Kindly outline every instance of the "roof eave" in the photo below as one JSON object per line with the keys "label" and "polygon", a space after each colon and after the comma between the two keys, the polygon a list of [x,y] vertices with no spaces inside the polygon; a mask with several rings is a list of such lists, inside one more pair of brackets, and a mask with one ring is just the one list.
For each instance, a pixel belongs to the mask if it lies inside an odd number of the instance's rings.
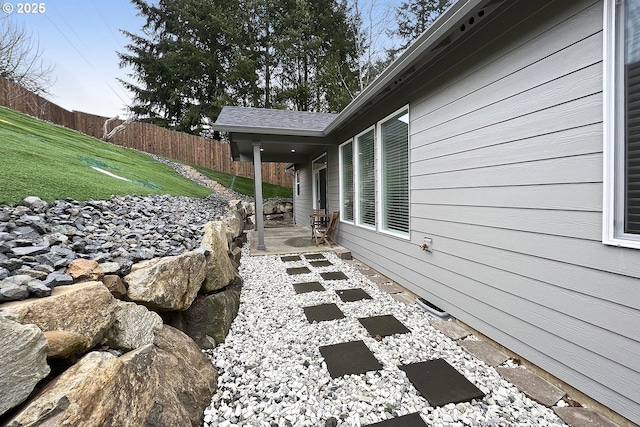
{"label": "roof eave", "polygon": [[220,131],[233,133],[233,132],[249,134],[259,134],[282,135],[296,136],[317,137],[324,137],[324,132],[321,130],[297,129],[284,128],[262,127],[251,127],[234,125],[216,124],[212,125],[215,130]]}
{"label": "roof eave", "polygon": [[326,136],[344,123],[354,114],[361,110],[369,101],[382,92],[405,70],[409,68],[425,52],[433,47],[472,10],[483,2],[483,0],[459,0],[448,9],[412,44],[348,105],[339,114],[323,131]]}

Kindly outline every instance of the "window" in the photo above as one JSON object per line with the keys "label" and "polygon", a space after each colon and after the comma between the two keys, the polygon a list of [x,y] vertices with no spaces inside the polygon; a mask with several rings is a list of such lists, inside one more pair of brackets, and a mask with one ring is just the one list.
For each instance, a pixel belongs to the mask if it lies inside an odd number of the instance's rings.
{"label": "window", "polygon": [[374,228],[376,227],[376,186],[375,163],[375,133],[373,127],[356,137],[356,143],[357,163],[356,167],[357,179],[357,195],[358,199],[356,224]]}
{"label": "window", "polygon": [[605,4],[605,50],[605,94],[604,117],[605,122],[604,209],[603,243],[629,247],[640,248],[640,0],[607,0]]}
{"label": "window", "polygon": [[382,230],[407,236],[409,232],[409,182],[408,143],[409,111],[405,109],[380,123],[379,127],[380,143],[381,177],[380,184],[381,204],[380,211],[382,215],[381,222]]}
{"label": "window", "polygon": [[354,218],[354,184],[353,151],[353,141],[348,141],[340,146],[340,183],[341,217],[342,221],[353,222]]}
{"label": "window", "polygon": [[356,136],[339,146],[341,220],[363,227],[408,239],[410,231],[409,174],[409,108],[404,107]]}

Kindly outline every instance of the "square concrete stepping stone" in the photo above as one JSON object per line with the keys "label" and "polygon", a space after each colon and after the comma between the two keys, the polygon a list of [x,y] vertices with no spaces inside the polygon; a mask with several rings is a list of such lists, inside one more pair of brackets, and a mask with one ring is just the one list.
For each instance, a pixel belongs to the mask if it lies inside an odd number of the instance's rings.
{"label": "square concrete stepping stone", "polygon": [[612,421],[595,411],[594,410],[582,407],[553,407],[555,413],[567,424],[571,427],[619,427],[618,424]]}
{"label": "square concrete stepping stone", "polygon": [[418,427],[427,426],[427,425],[422,418],[419,413],[414,413],[403,416],[364,426],[365,427]]}
{"label": "square concrete stepping stone", "polygon": [[332,304],[324,304],[313,306],[309,306],[303,308],[305,315],[310,323],[316,322],[336,320],[341,319],[345,317],[343,313],[336,304],[330,303]]}
{"label": "square concrete stepping stone", "polygon": [[459,340],[464,338],[470,335],[470,332],[456,324],[455,322],[443,320],[435,319],[430,319],[429,321],[431,325],[446,335],[453,340]]}
{"label": "square concrete stepping stone", "polygon": [[500,365],[510,358],[504,353],[486,342],[482,341],[463,340],[459,342],[464,349],[477,358],[489,365],[495,367]]}
{"label": "square concrete stepping stone", "polygon": [[501,375],[515,385],[521,391],[534,400],[546,406],[550,407],[557,403],[566,393],[555,386],[537,375],[528,369],[514,368],[498,367],[497,370]]}
{"label": "square concrete stepping stone", "polygon": [[316,253],[312,254],[306,254],[304,255],[307,260],[322,260],[326,259],[324,255],[319,253]]}
{"label": "square concrete stepping stone", "polygon": [[314,282],[308,282],[293,284],[294,289],[297,294],[299,294],[318,291],[325,291],[325,289],[322,285],[322,284],[316,281]]}
{"label": "square concrete stepping stone", "polygon": [[293,255],[295,256],[285,256],[281,257],[281,260],[284,262],[300,261],[301,259],[301,257],[297,255]]}
{"label": "square concrete stepping stone", "polygon": [[308,267],[298,267],[296,268],[289,268],[286,270],[287,274],[291,275],[295,275],[311,273],[311,272]]}
{"label": "square concrete stepping stone", "polygon": [[356,288],[352,289],[338,290],[336,292],[343,302],[353,302],[365,299],[372,299],[372,297],[368,294],[361,288]]}
{"label": "square concrete stepping stone", "polygon": [[348,280],[349,278],[342,272],[339,271],[335,272],[329,272],[321,273],[321,277],[325,280]]}
{"label": "square concrete stepping stone", "polygon": [[346,375],[363,374],[369,371],[374,371],[382,369],[382,366],[367,347],[363,341],[355,341],[326,346],[321,346],[319,349],[324,359],[330,374],[332,378],[337,378]]}
{"label": "square concrete stepping stone", "polygon": [[443,359],[434,359],[429,361],[400,366],[416,389],[427,399],[431,406],[435,407],[445,405],[449,403],[457,403],[470,401],[473,399],[481,399],[486,395]]}
{"label": "square concrete stepping stone", "polygon": [[403,334],[412,332],[392,315],[383,315],[381,316],[376,316],[358,319],[361,324],[366,328],[370,335],[374,337],[378,336],[383,337],[390,336],[396,334]]}
{"label": "square concrete stepping stone", "polygon": [[316,267],[326,267],[334,265],[328,260],[319,260],[317,261],[311,261],[310,264],[311,266]]}

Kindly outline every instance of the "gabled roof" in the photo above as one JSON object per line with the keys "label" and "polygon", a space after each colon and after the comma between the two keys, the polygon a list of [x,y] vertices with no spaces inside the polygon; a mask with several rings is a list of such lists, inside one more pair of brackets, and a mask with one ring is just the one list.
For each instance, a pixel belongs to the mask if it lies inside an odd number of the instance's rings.
{"label": "gabled roof", "polygon": [[234,107],[224,106],[214,125],[216,129],[232,132],[257,133],[267,133],[277,135],[316,136],[323,136],[323,130],[336,118],[338,114],[322,113],[256,108]]}

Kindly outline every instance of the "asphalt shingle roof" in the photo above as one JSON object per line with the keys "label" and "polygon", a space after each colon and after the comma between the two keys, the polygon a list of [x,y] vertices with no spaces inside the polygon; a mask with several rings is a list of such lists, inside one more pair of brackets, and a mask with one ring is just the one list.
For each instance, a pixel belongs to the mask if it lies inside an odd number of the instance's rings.
{"label": "asphalt shingle roof", "polygon": [[233,128],[254,129],[278,129],[290,131],[307,132],[322,132],[337,116],[337,114],[282,110],[255,108],[225,106],[222,110],[215,123],[216,128],[223,130],[233,130]]}

